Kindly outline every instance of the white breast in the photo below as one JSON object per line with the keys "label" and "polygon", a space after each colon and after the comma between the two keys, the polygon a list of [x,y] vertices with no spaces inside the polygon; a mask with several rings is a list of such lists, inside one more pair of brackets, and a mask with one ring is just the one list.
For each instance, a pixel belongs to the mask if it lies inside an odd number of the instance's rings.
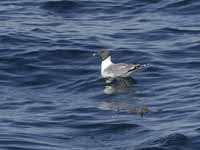
{"label": "white breast", "polygon": [[111,56],[109,56],[109,57],[102,61],[101,66],[101,74],[102,76],[106,76],[104,72],[104,70],[108,67],[113,64],[111,60]]}

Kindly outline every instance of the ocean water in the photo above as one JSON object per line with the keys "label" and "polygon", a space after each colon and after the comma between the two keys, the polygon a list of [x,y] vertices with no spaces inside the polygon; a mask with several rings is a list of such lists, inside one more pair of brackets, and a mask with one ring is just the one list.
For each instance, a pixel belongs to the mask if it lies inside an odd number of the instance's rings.
{"label": "ocean water", "polygon": [[[121,1],[113,0],[39,0],[32,1],[27,0],[1,0],[0,5],[0,137],[0,149],[5,150],[136,150],[200,150],[200,14],[200,2],[196,0],[125,0]],[[108,49],[111,53],[114,62],[120,62],[146,64],[146,67],[140,70],[129,78],[118,79],[110,83],[100,77],[100,59],[91,55],[101,49]]]}

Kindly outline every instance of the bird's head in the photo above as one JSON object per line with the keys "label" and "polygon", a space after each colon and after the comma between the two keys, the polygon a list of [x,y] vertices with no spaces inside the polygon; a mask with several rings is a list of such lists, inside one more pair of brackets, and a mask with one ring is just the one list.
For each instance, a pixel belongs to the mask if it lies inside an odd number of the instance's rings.
{"label": "bird's head", "polygon": [[98,51],[96,55],[96,53],[92,55],[95,55],[93,56],[99,55],[101,57],[102,61],[106,59],[110,56],[110,52],[104,49],[100,50],[99,53]]}

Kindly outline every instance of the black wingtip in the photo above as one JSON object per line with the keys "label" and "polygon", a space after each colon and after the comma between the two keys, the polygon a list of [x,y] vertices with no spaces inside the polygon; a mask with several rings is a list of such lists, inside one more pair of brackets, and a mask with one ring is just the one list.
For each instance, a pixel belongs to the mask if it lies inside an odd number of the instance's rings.
{"label": "black wingtip", "polygon": [[138,64],[136,65],[132,68],[129,70],[127,71],[130,72],[131,72],[140,68],[142,65]]}

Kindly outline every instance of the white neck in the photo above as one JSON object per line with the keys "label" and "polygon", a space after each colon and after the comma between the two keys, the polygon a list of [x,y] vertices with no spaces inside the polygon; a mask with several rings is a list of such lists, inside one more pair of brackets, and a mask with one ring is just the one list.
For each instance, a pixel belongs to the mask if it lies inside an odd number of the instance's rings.
{"label": "white neck", "polygon": [[101,66],[101,74],[103,74],[103,72],[106,68],[112,64],[113,64],[111,60],[111,56],[109,56],[109,57],[102,61]]}

